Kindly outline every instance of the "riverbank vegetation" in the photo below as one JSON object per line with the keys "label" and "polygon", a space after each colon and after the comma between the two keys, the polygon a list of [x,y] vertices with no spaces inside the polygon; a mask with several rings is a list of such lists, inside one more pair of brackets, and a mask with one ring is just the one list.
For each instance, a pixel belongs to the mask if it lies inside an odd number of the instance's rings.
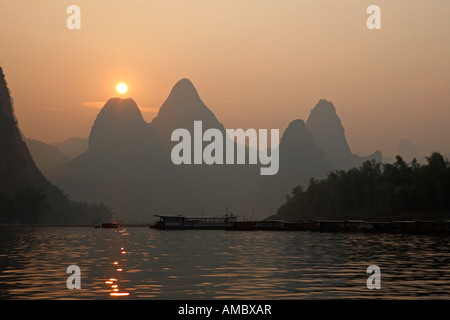
{"label": "riverbank vegetation", "polygon": [[407,163],[398,155],[394,163],[377,163],[373,161],[368,161],[358,168],[330,172],[326,179],[321,180],[311,179],[307,188],[300,186],[294,187],[291,194],[287,196],[286,201],[270,219],[302,220],[309,219],[348,219],[352,218],[367,219],[387,219],[401,216],[440,219],[447,216],[450,211],[450,162],[439,153],[435,152],[426,158],[426,164],[419,164],[415,158],[411,163]]}
{"label": "riverbank vegetation", "polygon": [[46,195],[41,189],[32,187],[19,188],[13,196],[4,193],[0,193],[0,224],[59,224],[64,225],[69,224],[92,224],[96,219],[102,221],[107,221],[111,219],[113,214],[110,208],[103,204],[89,204],[85,202],[78,202],[72,201],[63,196],[62,192],[58,190],[61,196],[54,196],[49,200]]}

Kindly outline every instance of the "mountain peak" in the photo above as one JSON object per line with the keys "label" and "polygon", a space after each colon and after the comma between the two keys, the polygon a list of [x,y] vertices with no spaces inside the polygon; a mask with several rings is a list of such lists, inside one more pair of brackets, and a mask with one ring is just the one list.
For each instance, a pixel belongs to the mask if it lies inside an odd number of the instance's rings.
{"label": "mountain peak", "polygon": [[332,102],[325,99],[320,99],[319,101],[311,111],[306,123],[307,129],[311,132],[319,146],[325,149],[324,147],[330,140],[328,139],[339,139],[340,147],[344,148],[346,152],[350,152],[345,136],[344,128]]}
{"label": "mountain peak", "polygon": [[311,111],[308,119],[306,123],[307,128],[311,133],[317,144],[324,152],[325,158],[334,165],[338,170],[348,166],[347,164],[352,156],[351,151],[345,136],[345,131],[340,119],[337,114],[333,103],[322,98]]}
{"label": "mountain peak", "polygon": [[332,102],[325,99],[320,99],[319,101],[313,109],[312,112],[331,112],[334,114],[336,114],[336,110]]}
{"label": "mountain peak", "polygon": [[316,146],[314,140],[312,136],[307,129],[305,122],[301,119],[297,119],[292,121],[291,121],[285,130],[281,139],[280,145],[284,146],[289,145],[294,146],[300,150],[306,147],[310,150],[312,145],[314,149]]}
{"label": "mountain peak", "polygon": [[306,125],[304,121],[305,120],[299,119],[295,119],[289,123],[287,128],[286,131],[296,130],[301,129],[301,130],[306,129]]}
{"label": "mountain peak", "polygon": [[325,160],[323,152],[316,143],[312,135],[307,129],[305,122],[301,119],[297,119],[290,122],[283,134],[280,143],[280,171],[281,175],[285,175],[287,180],[291,186],[299,183],[303,184],[307,182],[310,177],[321,177],[326,173],[332,169],[331,165]]}
{"label": "mountain peak", "polygon": [[182,78],[176,83],[172,90],[181,90],[185,89],[197,91],[196,90],[194,86],[191,81],[187,78]]}
{"label": "mountain peak", "polygon": [[345,131],[340,119],[332,102],[322,99],[321,99],[311,111],[308,119],[306,123],[306,127],[313,137],[318,146],[323,150],[325,158],[328,161],[333,165],[336,170],[341,169],[347,169],[361,165],[365,160],[376,159],[381,161],[381,153],[375,153],[367,157],[360,157],[356,154],[352,154],[345,135]]}
{"label": "mountain peak", "polygon": [[125,126],[130,122],[140,121],[144,121],[141,113],[135,101],[131,98],[121,99],[123,98],[110,98],[101,110],[96,120],[109,121],[111,125],[118,126],[120,127]]}
{"label": "mountain peak", "polygon": [[131,98],[124,99],[120,98],[111,98],[106,103],[98,115],[91,130],[89,141],[89,149],[101,147],[108,145],[129,144],[130,139],[136,139],[140,132],[144,131],[147,125],[135,101]]}
{"label": "mountain peak", "polygon": [[170,140],[170,135],[174,129],[181,128],[192,129],[194,121],[202,121],[204,129],[213,128],[217,128],[222,131],[224,131],[223,125],[219,122],[213,113],[203,102],[191,81],[187,78],[183,78],[176,83],[172,89],[168,97],[161,107],[157,115],[152,121],[150,125],[153,131],[156,135],[164,140]]}
{"label": "mountain peak", "polygon": [[169,106],[195,107],[203,104],[199,96],[197,91],[191,81],[187,78],[183,78],[176,83],[172,89],[164,105]]}
{"label": "mountain peak", "polygon": [[122,98],[114,97],[116,98],[111,98],[107,101],[101,111],[106,110],[110,111],[117,110],[121,110],[123,111],[127,109],[131,110],[132,109],[138,109],[136,102],[131,98],[125,98],[127,99]]}

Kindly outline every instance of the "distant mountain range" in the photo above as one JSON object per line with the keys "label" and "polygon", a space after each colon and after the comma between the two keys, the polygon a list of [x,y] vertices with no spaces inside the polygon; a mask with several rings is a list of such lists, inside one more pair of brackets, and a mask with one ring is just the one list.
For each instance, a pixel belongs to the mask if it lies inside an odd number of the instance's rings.
{"label": "distant mountain range", "polygon": [[68,156],[61,152],[59,148],[35,139],[24,138],[24,142],[25,142],[36,165],[41,171],[44,175],[48,175],[48,170],[58,165],[70,160]]}
{"label": "distant mountain range", "polygon": [[151,123],[145,122],[139,109],[133,99],[111,98],[101,110],[91,129],[88,150],[75,158],[47,170],[49,179],[71,195],[74,199],[108,203],[125,220],[148,221],[154,213],[167,214],[207,215],[223,213],[227,205],[238,214],[262,218],[267,216],[281,205],[294,186],[307,184],[311,177],[319,178],[324,177],[332,170],[358,166],[368,159],[382,160],[379,150],[366,158],[351,153],[340,120],[332,103],[323,99],[313,108],[307,121],[299,120],[292,121],[282,135],[279,146],[280,166],[278,174],[273,176],[259,176],[259,165],[173,165],[169,154],[176,143],[171,141],[170,136],[174,129],[185,128],[193,134],[193,121],[202,121],[204,130],[213,127],[225,133],[224,127],[209,108],[203,103],[192,83],[186,78],[176,83],[168,97]]}
{"label": "distant mountain range", "polygon": [[[190,80],[184,79],[177,82],[151,123],[146,123],[134,99],[111,98],[104,106],[94,122],[88,139],[74,138],[51,144],[25,137],[21,133],[14,115],[12,100],[0,67],[0,177],[0,223],[91,223],[99,218],[105,220],[112,219],[112,210],[117,213],[116,219],[131,222],[149,222],[155,213],[164,214],[211,215],[222,214],[228,206],[234,213],[247,218],[264,218],[277,211],[296,185],[307,187],[311,178],[324,179],[331,171],[348,169],[361,166],[364,161],[391,162],[395,159],[383,158],[381,152],[377,151],[368,156],[360,156],[351,152],[341,121],[332,102],[322,99],[313,107],[307,120],[297,119],[291,121],[281,136],[278,148],[280,162],[278,174],[271,176],[260,176],[260,164],[218,165],[197,164],[193,165],[174,165],[171,160],[171,150],[179,142],[171,141],[171,134],[175,129],[186,128],[193,137],[194,121],[202,121],[203,131],[214,128],[225,134],[225,128],[210,109],[205,105]],[[399,143],[399,154],[408,162],[415,158],[421,162],[418,150],[410,140],[402,139]],[[247,157],[252,148],[246,146],[245,150]],[[211,142],[202,142],[204,147]]]}
{"label": "distant mountain range", "polygon": [[31,154],[36,165],[44,175],[48,175],[48,170],[68,161],[80,155],[88,150],[88,139],[80,138],[70,138],[62,142],[49,144],[39,140],[28,138],[22,136]]}
{"label": "distant mountain range", "polygon": [[70,160],[87,151],[88,149],[88,139],[76,137],[73,137],[68,139],[61,142],[56,142],[51,144],[51,146],[55,147],[62,153]]}

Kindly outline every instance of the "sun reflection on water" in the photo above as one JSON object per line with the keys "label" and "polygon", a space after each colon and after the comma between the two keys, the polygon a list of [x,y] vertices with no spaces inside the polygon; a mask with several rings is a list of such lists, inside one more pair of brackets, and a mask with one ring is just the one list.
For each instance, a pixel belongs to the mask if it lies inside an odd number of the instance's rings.
{"label": "sun reflection on water", "polygon": [[[271,232],[181,231],[168,232],[142,228],[117,229],[20,227],[0,229],[0,298],[63,299],[182,299],[286,299],[380,298],[393,299],[399,298],[450,299],[450,255],[448,251],[449,237],[403,235],[325,234],[302,232],[285,233]],[[373,291],[366,288],[366,267],[372,264],[378,264],[382,271],[382,290]],[[77,264],[81,270],[81,290],[68,290],[66,286],[67,275],[65,271],[68,265]]]}
{"label": "sun reflection on water", "polygon": [[[109,296],[114,297],[122,297],[129,296],[129,292],[123,291],[125,290],[120,291],[119,288],[119,278],[121,278],[121,275],[117,278],[110,278],[109,281],[104,282],[109,285],[111,289],[111,292],[109,292]],[[116,267],[115,271],[121,273],[122,275],[122,271],[124,271],[123,262],[121,263],[115,259],[114,258],[112,264]],[[120,229],[118,231],[121,236],[118,236],[118,240],[122,243],[125,241],[127,241],[120,237],[123,236],[127,236],[130,234],[125,230],[127,229]],[[121,254],[125,254],[127,253],[124,246],[120,246],[120,252]],[[121,259],[122,262],[125,259]]]}

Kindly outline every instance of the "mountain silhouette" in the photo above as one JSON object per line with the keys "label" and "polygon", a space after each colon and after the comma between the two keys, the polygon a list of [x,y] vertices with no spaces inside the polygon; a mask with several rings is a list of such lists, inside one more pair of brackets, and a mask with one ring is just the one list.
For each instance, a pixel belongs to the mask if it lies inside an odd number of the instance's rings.
{"label": "mountain silhouette", "polygon": [[89,150],[101,152],[105,149],[133,148],[140,145],[143,137],[148,131],[148,125],[144,120],[140,111],[134,100],[130,98],[126,99],[116,98],[112,98],[106,102],[105,106],[101,110],[96,119],[90,133],[89,140]]}
{"label": "mountain silhouette", "polygon": [[157,115],[150,124],[152,130],[161,141],[169,141],[173,130],[180,128],[184,128],[188,130],[192,133],[194,121],[202,121],[203,131],[212,128],[216,128],[224,132],[225,130],[223,126],[217,119],[213,113],[203,102],[199,96],[197,91],[189,79],[181,79],[174,86],[165,102],[162,105]]}
{"label": "mountain silhouette", "polygon": [[298,119],[289,123],[280,140],[279,149],[280,166],[278,174],[272,177],[260,177],[265,182],[261,188],[261,197],[273,208],[278,208],[285,199],[285,196],[290,193],[293,188],[298,185],[307,185],[311,177],[322,178],[326,176],[326,174],[332,170],[331,164],[325,160],[323,152],[316,144],[311,134],[307,129],[304,120]]}
{"label": "mountain silhouette", "polygon": [[[322,178],[336,166],[331,160],[340,159],[346,166],[363,160],[357,156],[352,155],[346,141],[343,128],[332,104],[323,99],[307,121],[317,136],[310,130],[303,120],[293,120],[283,133],[278,148],[280,163],[278,174],[271,176],[260,176],[261,164],[218,165],[196,164],[172,164],[171,150],[179,141],[171,141],[172,132],[176,129],[185,128],[193,135],[195,121],[201,121],[203,131],[214,127],[225,135],[225,128],[210,109],[204,104],[191,81],[187,79],[181,79],[174,86],[154,119],[149,123],[145,122],[136,103],[131,99],[111,98],[100,111],[92,127],[89,138],[89,149],[77,157],[51,170],[48,176],[52,181],[63,188],[75,199],[108,203],[122,218],[131,221],[149,221],[154,213],[164,214],[209,215],[222,214],[228,205],[235,213],[242,216],[255,212],[254,217],[267,217],[271,208],[276,209],[295,186],[308,184],[311,177]],[[327,143],[326,136],[339,135],[332,140],[341,146],[334,150]],[[331,132],[319,127],[332,124]],[[247,160],[250,148],[245,147]],[[322,137],[322,147],[316,137]],[[211,142],[202,142],[203,148]],[[224,142],[224,155],[226,150]]]}
{"label": "mountain silhouette", "polygon": [[111,219],[112,213],[104,206],[89,205],[82,203],[76,203],[72,201],[59,189],[48,181],[37,167],[21,134],[14,114],[13,103],[2,68],[0,67],[0,185],[0,221],[11,223],[58,223],[62,224],[81,223],[90,223],[97,218]]}
{"label": "mountain silhouette", "polygon": [[0,75],[0,177],[0,192],[10,194],[20,187],[29,186],[37,186],[41,187],[46,185],[46,180],[34,163],[32,158],[19,130],[13,109],[13,103],[5,79],[2,68],[0,67],[1,74]]}
{"label": "mountain silhouette", "polygon": [[310,177],[322,176],[332,170],[332,166],[324,158],[324,153],[316,143],[312,135],[307,129],[304,121],[300,119],[291,122],[286,129],[280,141],[280,170],[290,176],[301,175],[304,179],[309,173]]}
{"label": "mountain silhouette", "polygon": [[203,129],[216,128],[225,133],[224,128],[211,111],[204,105],[192,83],[186,79],[181,79],[174,87],[160,109],[158,114],[150,124],[145,122],[135,102],[131,99],[110,99],[101,110],[94,123],[89,138],[89,149],[78,157],[53,169],[49,174],[50,179],[65,189],[76,199],[85,199],[89,201],[99,201],[111,204],[116,211],[123,212],[127,218],[146,221],[155,213],[169,213],[198,214],[204,209],[215,214],[222,213],[228,204],[245,206],[249,202],[249,195],[254,193],[258,167],[245,165],[236,166],[216,165],[176,165],[171,162],[170,150],[179,142],[171,141],[171,131],[183,127],[192,133],[194,121],[202,121]]}
{"label": "mountain silhouette", "polygon": [[157,155],[159,151],[155,147],[152,139],[153,135],[148,125],[144,120],[138,107],[133,99],[112,98],[108,100],[97,116],[91,129],[88,150],[75,158],[52,169],[48,176],[52,181],[63,188],[75,199],[107,203],[116,208],[131,215],[135,214],[136,207],[143,208],[150,204],[146,201],[154,197],[163,198],[164,186],[164,180],[169,177],[164,177],[162,172],[167,171],[162,169]]}
{"label": "mountain silhouette", "polygon": [[345,131],[340,119],[337,114],[333,103],[322,98],[311,111],[306,123],[306,126],[308,130],[312,135],[318,146],[323,150],[325,159],[330,162],[335,170],[348,169],[354,167],[358,167],[365,161],[373,159],[380,162],[382,161],[381,152],[377,151],[370,155],[365,157],[361,157],[352,153],[345,136]]}

